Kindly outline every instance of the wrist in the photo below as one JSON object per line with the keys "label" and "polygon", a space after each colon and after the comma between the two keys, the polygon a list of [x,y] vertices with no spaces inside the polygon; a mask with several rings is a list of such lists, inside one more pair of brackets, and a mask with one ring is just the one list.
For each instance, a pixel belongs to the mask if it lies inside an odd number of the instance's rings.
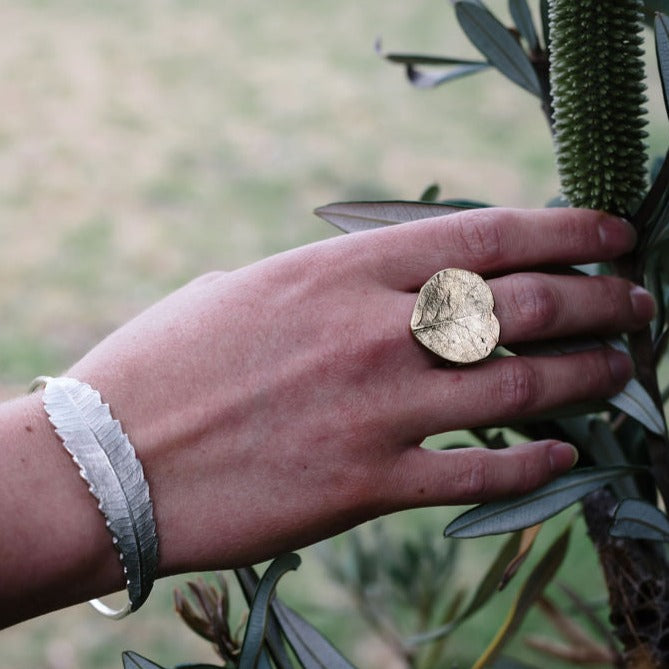
{"label": "wrist", "polygon": [[50,423],[42,404],[41,391],[0,406],[0,414],[5,454],[5,484],[0,489],[2,535],[16,538],[2,547],[4,583],[0,585],[4,610],[3,621],[7,624],[57,608],[82,601],[94,596],[123,588],[123,573],[103,518],[70,456],[65,450]]}

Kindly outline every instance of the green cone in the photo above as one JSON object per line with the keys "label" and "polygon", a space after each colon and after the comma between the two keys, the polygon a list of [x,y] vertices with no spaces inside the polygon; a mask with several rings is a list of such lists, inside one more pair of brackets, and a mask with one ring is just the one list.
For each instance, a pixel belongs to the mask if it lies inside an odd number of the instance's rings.
{"label": "green cone", "polygon": [[645,109],[645,82],[642,43],[641,0],[550,0],[550,35],[551,85],[557,161],[563,194],[573,206],[605,210],[629,218],[643,196],[646,184]]}

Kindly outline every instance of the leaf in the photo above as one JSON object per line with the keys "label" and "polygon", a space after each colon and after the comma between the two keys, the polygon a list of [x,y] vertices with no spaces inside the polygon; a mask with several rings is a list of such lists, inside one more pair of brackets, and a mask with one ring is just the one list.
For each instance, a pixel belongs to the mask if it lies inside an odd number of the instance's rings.
{"label": "leaf", "polygon": [[72,455],[107,521],[107,526],[114,537],[125,572],[130,602],[125,608],[115,612],[96,600],[92,602],[101,613],[113,618],[120,618],[139,608],[149,595],[155,578],[158,560],[156,535],[152,504],[141,464],[119,422],[113,419],[108,405],[102,403],[100,394],[89,385],[67,377],[47,379],[44,390],[44,407],[66,450]]}
{"label": "leaf", "polygon": [[[278,622],[275,615],[270,612],[265,635],[265,642],[273,659],[278,669],[293,669],[293,664],[289,658],[280,633]],[[237,568],[234,572],[246,601],[250,607],[260,579],[255,571],[252,567]]]}
{"label": "leaf", "polygon": [[478,275],[465,270],[452,268],[443,270],[434,275],[421,287],[412,316],[410,326],[413,334],[425,347],[446,360],[457,363],[472,363],[486,358],[497,345],[500,330],[498,319],[493,315],[494,299],[488,284]]}
{"label": "leaf", "polygon": [[410,64],[406,66],[406,75],[411,84],[417,88],[425,89],[430,88],[434,88],[448,82],[481,72],[490,66],[486,63],[482,64],[464,65],[447,71],[433,72],[426,72],[418,69],[413,65]]}
{"label": "leaf", "polygon": [[348,233],[374,229],[396,224],[422,219],[448,215],[461,211],[464,207],[451,206],[434,203],[403,201],[363,202],[344,202],[332,203],[316,209],[314,213],[343,231]]}
{"label": "leaf", "polygon": [[[405,53],[389,53],[385,55],[382,51],[381,42],[377,41],[376,46],[377,53],[392,63],[405,65],[407,77],[413,85],[419,88],[429,88],[437,86],[448,81],[463,77],[481,71],[490,67],[487,62],[467,59]],[[425,66],[429,67],[440,66],[448,66],[450,70],[437,72],[422,72],[417,70],[415,66]]]}
{"label": "leaf", "polygon": [[278,581],[287,571],[297,569],[301,561],[297,554],[291,553],[277,558],[271,563],[258,584],[251,607],[239,659],[238,669],[255,669],[259,657],[263,646],[271,601]]}
{"label": "leaf", "polygon": [[545,48],[548,52],[548,46],[550,43],[550,31],[549,8],[549,4],[548,0],[540,0],[540,14],[541,18],[542,30],[544,41]]}
{"label": "leaf", "polygon": [[501,548],[496,558],[481,581],[472,599],[467,607],[459,617],[459,621],[463,621],[472,615],[482,607],[499,588],[503,578],[503,576],[514,557],[518,553],[522,539],[522,533],[513,533]]}
{"label": "leaf", "polygon": [[526,0],[509,0],[509,11],[519,32],[528,44],[529,49],[533,52],[539,51],[540,48],[539,41],[533,21],[531,12]]}
{"label": "leaf", "polygon": [[656,541],[669,542],[669,518],[655,506],[647,502],[636,499],[627,499],[620,502],[614,514],[613,524],[610,531],[611,536]]}
{"label": "leaf", "polygon": [[[615,466],[626,465],[630,463],[612,429],[610,423],[597,419],[592,419],[589,424],[589,437],[582,442],[584,448],[597,466]],[[639,497],[640,493],[632,477],[626,477],[611,484],[617,495],[622,498],[629,497]]]}
{"label": "leaf", "polygon": [[560,512],[588,494],[624,476],[639,472],[640,468],[627,466],[625,467],[611,467],[583,468],[569,473],[529,493],[516,498],[487,503],[477,506],[460,515],[447,526],[444,532],[446,537],[469,538],[502,533],[526,528],[544,521]]}
{"label": "leaf", "polygon": [[658,239],[662,237],[663,227],[662,222],[666,217],[667,199],[667,190],[669,186],[669,151],[659,162],[659,167],[655,171],[655,175],[651,187],[631,219],[635,229],[643,233],[638,243],[639,249],[647,253],[652,250]]}
{"label": "leaf", "polygon": [[510,561],[500,581],[499,586],[500,591],[505,588],[518,571],[527,558],[542,527],[540,523],[524,530],[520,533],[521,537],[521,542],[517,554],[512,561]]}
{"label": "leaf", "polygon": [[518,552],[521,540],[521,533],[513,533],[502,546],[493,562],[480,582],[476,591],[465,609],[456,619],[445,625],[422,634],[413,636],[406,640],[407,645],[414,646],[435,641],[446,636],[485,605],[498,590],[505,571],[510,563]]}
{"label": "leaf", "polygon": [[353,665],[345,658],[339,652],[324,636],[297,613],[280,601],[275,600],[272,605],[272,609],[278,621],[284,635],[304,669],[354,669]]}
{"label": "leaf", "polygon": [[163,669],[165,668],[132,651],[125,651],[122,653],[123,669]]}
{"label": "leaf", "polygon": [[457,58],[405,53],[389,53],[387,54],[380,54],[387,60],[393,63],[407,65],[444,66],[477,66],[483,68],[488,68],[489,64],[485,61]]}
{"label": "leaf", "polygon": [[566,555],[569,543],[571,527],[570,526],[558,536],[532,571],[518,593],[502,626],[491,643],[474,665],[472,669],[482,669],[498,657],[506,643],[511,639],[522,623],[530,609],[556,574]]}
{"label": "leaf", "polygon": [[655,20],[656,53],[662,86],[666,112],[669,117],[669,17],[663,14],[658,13]]}
{"label": "leaf", "polygon": [[463,30],[471,41],[494,67],[512,81],[539,98],[542,94],[541,86],[536,73],[527,55],[512,34],[480,3],[469,0],[456,0],[455,9],[457,18]]}
{"label": "leaf", "polygon": [[424,190],[420,197],[420,202],[434,202],[438,199],[440,191],[439,184],[433,183]]}
{"label": "leaf", "polygon": [[638,380],[632,378],[622,391],[613,397],[608,399],[607,403],[617,408],[638,421],[648,429],[656,434],[663,436],[665,432],[664,418],[645,389]]}

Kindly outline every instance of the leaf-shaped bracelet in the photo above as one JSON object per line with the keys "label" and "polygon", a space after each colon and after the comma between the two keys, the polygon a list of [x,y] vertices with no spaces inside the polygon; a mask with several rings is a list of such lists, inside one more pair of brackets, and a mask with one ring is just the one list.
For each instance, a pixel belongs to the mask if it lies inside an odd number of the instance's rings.
{"label": "leaf-shaped bracelet", "polygon": [[98,507],[104,516],[125,573],[129,598],[128,605],[118,610],[112,609],[97,599],[89,601],[97,611],[110,618],[119,619],[138,609],[148,597],[156,575],[158,558],[158,544],[152,504],[141,464],[119,421],[112,418],[109,405],[102,402],[100,394],[89,385],[68,377],[38,377],[31,383],[30,392],[44,386],[43,403],[52,425],[76,464],[91,493],[98,500]]}

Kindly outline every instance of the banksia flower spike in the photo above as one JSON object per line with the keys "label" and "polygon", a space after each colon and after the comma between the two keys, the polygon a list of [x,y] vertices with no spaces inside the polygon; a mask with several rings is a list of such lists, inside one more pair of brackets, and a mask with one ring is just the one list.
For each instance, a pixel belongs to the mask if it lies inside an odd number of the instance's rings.
{"label": "banksia flower spike", "polygon": [[554,111],[553,115],[557,161],[562,191],[572,206],[600,209],[626,217],[630,217],[643,196],[646,184],[645,111],[643,106],[646,102],[642,43],[641,0],[550,0],[550,32],[551,88]]}

